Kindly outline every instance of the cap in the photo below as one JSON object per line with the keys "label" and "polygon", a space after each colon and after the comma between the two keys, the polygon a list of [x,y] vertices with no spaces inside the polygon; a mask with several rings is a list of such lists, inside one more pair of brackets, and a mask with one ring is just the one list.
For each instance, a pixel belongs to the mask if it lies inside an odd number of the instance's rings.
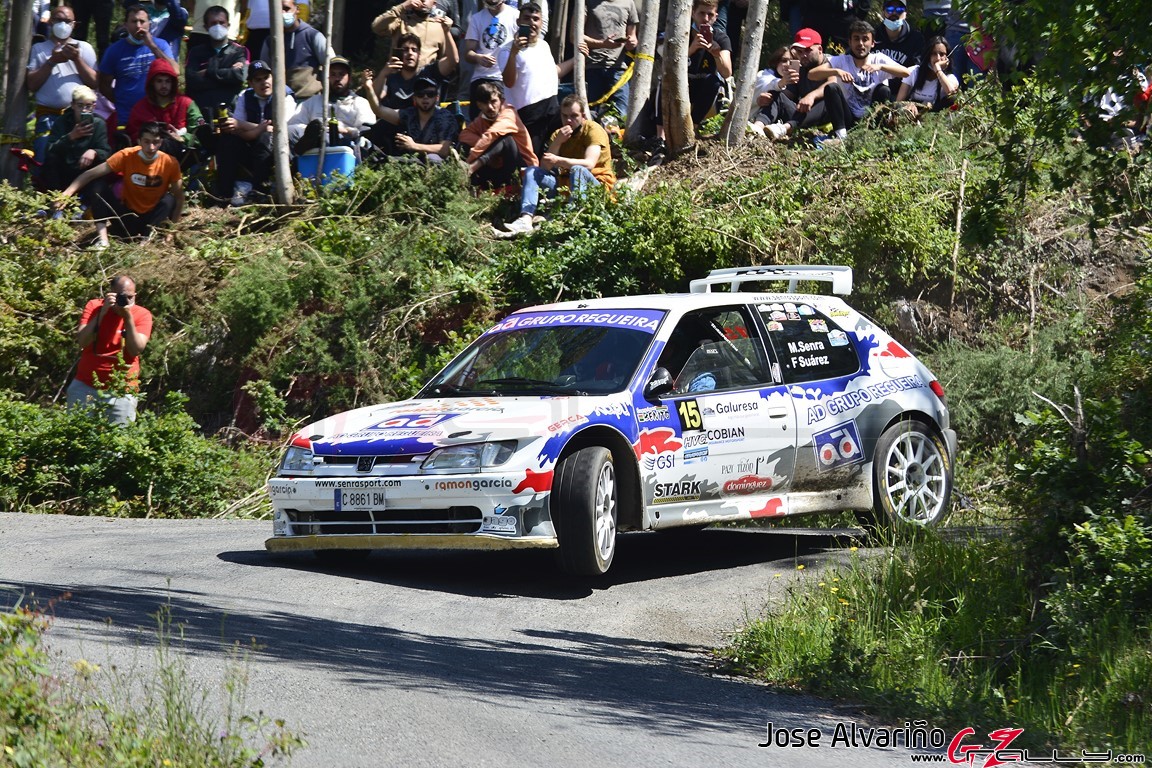
{"label": "cap", "polygon": [[438,92],[441,84],[431,77],[427,76],[419,76],[414,81],[414,93],[429,88],[435,88]]}
{"label": "cap", "polygon": [[248,76],[250,79],[258,73],[263,72],[272,73],[272,69],[269,64],[261,60],[256,60],[249,63]]}
{"label": "cap", "polygon": [[351,71],[352,70],[352,66],[349,60],[342,56],[333,56],[329,61],[329,67],[336,65],[342,65],[346,67]]}
{"label": "cap", "polygon": [[817,45],[822,45],[822,37],[816,30],[809,28],[802,28],[796,34],[794,40],[794,44],[807,48]]}

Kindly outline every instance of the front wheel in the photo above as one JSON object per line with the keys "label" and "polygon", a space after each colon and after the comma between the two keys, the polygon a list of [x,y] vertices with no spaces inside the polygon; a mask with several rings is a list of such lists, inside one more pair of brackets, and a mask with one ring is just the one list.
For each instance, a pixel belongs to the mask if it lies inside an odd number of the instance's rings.
{"label": "front wheel", "polygon": [[873,462],[874,506],[876,515],[897,526],[935,527],[948,514],[952,482],[951,460],[943,440],[933,429],[918,421],[903,421],[888,428],[878,440]]}
{"label": "front wheel", "polygon": [[598,576],[607,572],[614,558],[616,543],[618,489],[611,453],[604,447],[590,447],[579,450],[561,460],[557,465],[550,503],[553,520],[557,530],[561,568],[570,574]]}

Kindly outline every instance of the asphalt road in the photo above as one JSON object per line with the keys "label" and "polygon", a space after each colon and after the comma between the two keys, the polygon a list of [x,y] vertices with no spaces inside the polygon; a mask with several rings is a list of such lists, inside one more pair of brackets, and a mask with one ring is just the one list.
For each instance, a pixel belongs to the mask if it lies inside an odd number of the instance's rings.
{"label": "asphalt road", "polygon": [[[612,571],[604,582],[578,581],[558,575],[548,553],[378,553],[362,565],[346,568],[323,567],[304,554],[275,559],[262,548],[271,523],[234,521],[157,521],[0,514],[0,606],[26,600],[49,603],[56,618],[47,638],[61,668],[80,658],[145,675],[155,659],[157,610],[167,603],[182,639],[174,640],[191,677],[217,699],[238,645],[256,648],[243,668],[248,678],[247,709],[283,718],[310,743],[290,765],[323,768],[362,766],[844,766],[909,765],[908,750],[830,746],[836,723],[878,725],[852,709],[721,675],[708,653],[796,584],[846,556],[849,542],[820,533],[713,530],[675,535],[623,535]],[[777,728],[821,728],[819,749],[761,747],[770,720]]]}

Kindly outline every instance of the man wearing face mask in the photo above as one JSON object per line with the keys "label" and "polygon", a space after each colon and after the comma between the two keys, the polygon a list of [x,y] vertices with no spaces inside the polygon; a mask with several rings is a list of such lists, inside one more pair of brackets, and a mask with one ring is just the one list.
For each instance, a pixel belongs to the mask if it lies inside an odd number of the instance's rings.
{"label": "man wearing face mask", "polygon": [[97,81],[95,52],[88,43],[72,39],[74,17],[72,9],[67,6],[59,6],[52,9],[49,19],[50,38],[32,47],[27,69],[27,86],[34,95],[36,115],[34,149],[37,162],[44,162],[50,132],[55,121],[70,109],[74,89],[80,85],[96,88]]}
{"label": "man wearing face mask", "polygon": [[[907,8],[905,0],[887,0],[882,7],[884,18],[874,29],[875,46],[872,51],[884,54],[894,61],[908,69],[917,66],[925,45],[923,35],[911,25],[907,18]],[[900,83],[896,77],[888,82],[892,93],[898,92]]]}
{"label": "man wearing face mask", "polygon": [[117,124],[122,127],[126,125],[133,106],[145,96],[147,74],[152,63],[157,57],[166,58],[175,68],[176,62],[168,42],[152,37],[149,13],[142,5],[133,5],[126,10],[125,25],[127,36],[110,45],[100,62],[98,73],[99,92],[115,104]]}
{"label": "man wearing face mask", "polygon": [[93,200],[93,212],[98,224],[98,245],[107,247],[108,220],[116,226],[118,234],[130,237],[147,236],[154,227],[167,220],[178,222],[184,206],[182,179],[179,163],[169,155],[160,151],[166,129],[158,122],[148,122],[139,129],[139,145],[127,148],[113,154],[103,163],[84,172],[63,191],[58,205],[62,208],[65,201],[93,182],[100,182],[111,173],[119,173],[124,180],[119,198],[105,185]]}
{"label": "man wearing face mask", "polygon": [[[323,33],[301,20],[295,0],[281,0],[281,22],[284,27],[285,68],[288,73],[288,82],[299,101],[322,91],[322,85],[316,76],[327,56],[327,43]],[[273,61],[271,50],[272,39],[265,40],[259,59],[268,62]]]}
{"label": "man wearing face mask", "polygon": [[196,46],[210,44],[215,41],[208,35],[208,28],[203,21],[207,6],[218,6],[224,10],[229,20],[227,37],[234,40],[238,38],[241,33],[241,27],[240,22],[246,10],[247,0],[182,0],[183,5],[188,8],[191,30],[187,36],[188,50]]}
{"label": "man wearing face mask", "polygon": [[247,78],[248,52],[245,47],[229,39],[229,14],[223,6],[213,5],[206,10],[203,18],[209,42],[190,47],[186,70],[186,93],[194,99],[202,114],[210,118],[218,117],[216,113],[222,103],[230,110],[236,97],[243,89]]}

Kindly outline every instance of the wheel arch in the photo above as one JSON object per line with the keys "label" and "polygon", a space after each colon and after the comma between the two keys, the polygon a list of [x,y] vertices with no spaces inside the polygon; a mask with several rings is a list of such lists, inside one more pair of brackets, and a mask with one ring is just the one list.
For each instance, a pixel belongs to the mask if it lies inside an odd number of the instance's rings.
{"label": "wheel arch", "polygon": [[584,448],[595,446],[604,447],[610,451],[616,471],[617,482],[619,487],[617,526],[619,530],[641,530],[643,526],[643,518],[639,469],[632,446],[622,434],[614,429],[601,425],[594,425],[580,431],[571,437],[565,445],[558,457],[558,462],[567,456]]}

